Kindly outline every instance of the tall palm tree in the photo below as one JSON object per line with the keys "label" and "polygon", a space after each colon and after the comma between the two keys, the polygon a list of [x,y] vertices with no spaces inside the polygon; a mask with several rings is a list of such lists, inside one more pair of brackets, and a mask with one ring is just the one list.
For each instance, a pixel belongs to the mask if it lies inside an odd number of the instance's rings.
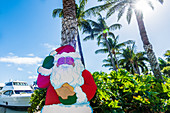
{"label": "tall palm tree", "polygon": [[[118,40],[119,36],[114,37],[114,36],[113,32],[111,36],[111,32],[110,35],[111,37],[108,38],[108,42],[111,50],[111,52],[114,56],[114,58],[116,62],[117,67],[119,68],[119,65],[118,60],[116,55],[119,54],[120,54],[120,52],[126,44],[130,44],[134,41],[130,40],[120,43],[118,43]],[[101,44],[103,48],[101,49],[96,50],[95,52],[96,54],[101,53],[108,53],[108,49],[105,41],[101,41],[103,42],[100,42],[100,46]],[[107,60],[106,61],[107,63]]]}
{"label": "tall palm tree", "polygon": [[[108,18],[109,17],[116,11],[118,11],[118,20],[120,19],[127,9],[127,13],[126,18],[128,22],[129,23],[130,23],[132,14],[134,12],[136,17],[140,33],[141,38],[143,43],[144,48],[147,54],[147,56],[149,60],[151,67],[155,77],[158,79],[162,79],[163,80],[160,70],[159,63],[158,64],[157,59],[153,50],[153,48],[150,42],[149,41],[145,28],[144,22],[143,19],[143,15],[142,11],[136,9],[135,4],[140,0],[97,0],[99,1],[103,1],[106,3],[103,5],[99,7],[95,8],[98,9],[101,11],[101,9],[107,8],[108,10],[106,17]],[[151,6],[152,10],[154,8],[152,4],[151,0],[144,0]],[[163,0],[155,0],[158,1],[162,4],[163,4]]]}
{"label": "tall palm tree", "polygon": [[136,53],[134,52],[135,48],[135,43],[131,46],[127,46],[127,48],[125,49],[123,49],[123,53],[121,55],[121,60],[120,58],[119,63],[121,67],[126,69],[132,73],[133,74],[135,73],[140,74],[140,72],[139,68],[140,68],[142,72],[148,71],[148,69],[145,62],[148,62],[148,60],[145,56],[146,53],[144,52],[138,52]]}
{"label": "tall palm tree", "polygon": [[[75,5],[76,11],[76,18],[79,29],[81,29],[83,26],[85,22],[86,24],[85,16],[86,11],[84,11],[85,7],[85,5],[87,2],[87,0],[79,0],[80,4],[79,7],[76,3]],[[85,64],[82,50],[80,39],[79,33],[77,30],[77,40],[79,49],[80,57],[81,55],[81,60],[85,68]],[[58,9],[54,9],[53,12],[53,17],[55,18],[57,16],[63,18],[64,18],[64,14],[63,9],[59,8]],[[65,45],[68,43],[64,44]],[[73,42],[75,42],[74,40]]]}
{"label": "tall palm tree", "polygon": [[84,38],[85,41],[90,39],[94,40],[92,39],[96,38],[98,42],[98,45],[100,45],[100,42],[103,40],[105,40],[106,45],[110,56],[111,58],[112,65],[114,70],[116,71],[116,67],[114,62],[113,59],[112,54],[110,50],[110,48],[107,38],[107,36],[113,35],[111,36],[115,35],[111,32],[108,30],[113,30],[120,29],[121,27],[121,25],[119,24],[114,24],[110,26],[107,26],[106,22],[105,21],[105,17],[104,19],[100,13],[97,14],[98,16],[97,22],[96,22],[92,20],[87,19],[89,20],[87,20],[88,24],[87,23],[86,27],[83,28],[83,33],[85,33],[90,34]]}

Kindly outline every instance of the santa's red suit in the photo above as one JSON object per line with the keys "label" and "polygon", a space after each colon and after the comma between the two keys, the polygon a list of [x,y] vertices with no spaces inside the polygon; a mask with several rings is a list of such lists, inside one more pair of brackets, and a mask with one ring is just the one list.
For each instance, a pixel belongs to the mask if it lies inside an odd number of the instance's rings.
{"label": "santa's red suit", "polygon": [[[56,104],[60,103],[58,96],[56,92],[50,82],[50,76],[44,76],[40,74],[38,76],[37,83],[38,87],[43,88],[47,88],[47,92],[46,96],[45,105],[49,105]],[[81,86],[79,87],[81,87],[83,91],[86,95],[88,99],[89,102],[93,97],[95,94],[97,88],[93,78],[91,74],[88,70],[84,70],[82,73],[82,77],[84,78],[84,84]]]}
{"label": "santa's red suit", "polygon": [[[45,106],[52,105],[60,105],[61,103],[59,99],[59,97],[56,92],[54,88],[50,79],[51,79],[52,73],[53,70],[51,69],[47,69],[41,66],[40,66],[38,70],[39,76],[38,74],[37,84],[39,88],[47,88],[46,98],[45,102]],[[95,94],[97,87],[91,74],[88,70],[84,69],[86,70],[83,70],[81,74],[83,79],[84,80],[82,85],[80,86],[79,86],[83,93],[85,93],[87,99],[85,100],[90,101],[92,99]],[[63,52],[67,53],[71,52],[75,52],[74,48],[72,46],[66,45],[68,46],[63,46],[57,49],[53,52],[52,53],[51,55],[56,55],[54,54],[58,55],[63,53]],[[73,73],[67,73],[71,75]],[[78,104],[80,103],[76,104],[76,107]],[[66,113],[68,112],[63,112]]]}

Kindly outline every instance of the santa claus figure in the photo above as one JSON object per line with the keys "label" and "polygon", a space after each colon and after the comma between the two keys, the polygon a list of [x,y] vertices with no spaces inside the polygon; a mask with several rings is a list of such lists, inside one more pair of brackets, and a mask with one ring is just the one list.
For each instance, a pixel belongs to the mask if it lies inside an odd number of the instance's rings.
{"label": "santa claus figure", "polygon": [[46,57],[43,63],[43,65],[38,68],[38,73],[39,73],[37,81],[37,85],[41,88],[47,88],[47,92],[46,96],[45,105],[41,111],[41,113],[92,113],[93,111],[88,102],[92,99],[95,94],[97,88],[93,78],[91,74],[88,70],[85,70],[82,63],[81,62],[80,58],[79,53],[75,52],[74,48],[70,45],[66,45],[59,48],[54,51],[51,52],[49,56]]}

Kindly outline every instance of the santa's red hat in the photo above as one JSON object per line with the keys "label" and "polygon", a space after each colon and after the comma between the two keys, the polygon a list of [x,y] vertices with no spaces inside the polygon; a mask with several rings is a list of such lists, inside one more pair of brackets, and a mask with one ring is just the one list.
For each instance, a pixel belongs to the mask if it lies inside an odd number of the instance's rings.
{"label": "santa's red hat", "polygon": [[68,53],[71,52],[75,52],[74,46],[73,48],[71,45],[64,45],[66,46],[62,46],[58,48],[54,51],[53,51],[49,54],[52,55],[52,56],[58,54],[62,54],[64,52]]}

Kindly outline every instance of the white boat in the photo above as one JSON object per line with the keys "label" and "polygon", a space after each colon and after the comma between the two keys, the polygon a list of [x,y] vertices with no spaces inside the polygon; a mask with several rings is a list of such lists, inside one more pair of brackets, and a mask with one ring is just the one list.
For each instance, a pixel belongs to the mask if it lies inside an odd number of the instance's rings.
{"label": "white boat", "polygon": [[10,107],[28,107],[31,105],[29,104],[31,95],[33,92],[31,88],[26,82],[20,81],[12,81],[7,83],[6,83],[4,87],[2,89],[0,95],[0,105]]}
{"label": "white boat", "polygon": [[4,83],[0,83],[0,92],[5,85]]}

